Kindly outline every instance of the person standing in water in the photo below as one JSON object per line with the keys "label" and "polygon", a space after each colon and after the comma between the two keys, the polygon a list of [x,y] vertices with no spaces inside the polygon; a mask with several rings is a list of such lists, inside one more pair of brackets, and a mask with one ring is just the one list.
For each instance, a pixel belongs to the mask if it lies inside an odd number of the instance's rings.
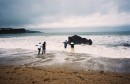
{"label": "person standing in water", "polygon": [[40,42],[38,43],[40,44],[36,45],[38,48],[38,55],[40,55],[41,48],[42,46]]}
{"label": "person standing in water", "polygon": [[71,47],[71,52],[74,53],[74,43],[72,42],[70,43]]}
{"label": "person standing in water", "polygon": [[44,43],[42,45],[42,55],[44,53],[45,55],[46,51],[46,42],[44,40]]}
{"label": "person standing in water", "polygon": [[67,47],[68,41],[66,39],[64,43],[63,41],[64,45],[65,50]]}

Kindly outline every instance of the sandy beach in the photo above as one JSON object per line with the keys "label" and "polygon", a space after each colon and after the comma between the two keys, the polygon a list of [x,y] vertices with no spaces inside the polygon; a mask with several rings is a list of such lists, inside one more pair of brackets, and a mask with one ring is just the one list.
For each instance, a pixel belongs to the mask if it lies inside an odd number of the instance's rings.
{"label": "sandy beach", "polygon": [[92,71],[76,70],[65,67],[31,67],[13,66],[0,66],[0,84],[130,84],[130,75],[128,74],[114,73],[99,71]]}

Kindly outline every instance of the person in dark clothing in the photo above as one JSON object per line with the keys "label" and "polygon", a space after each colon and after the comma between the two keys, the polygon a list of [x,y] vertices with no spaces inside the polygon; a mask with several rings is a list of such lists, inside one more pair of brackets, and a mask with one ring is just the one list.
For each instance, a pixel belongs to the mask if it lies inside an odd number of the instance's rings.
{"label": "person in dark clothing", "polygon": [[45,41],[42,45],[42,55],[44,53],[45,55],[46,51],[46,43]]}
{"label": "person in dark clothing", "polygon": [[64,43],[63,41],[64,45],[65,50],[67,47],[68,41],[66,39]]}
{"label": "person in dark clothing", "polygon": [[71,51],[73,54],[74,50],[74,43],[72,42],[70,43],[71,47]]}

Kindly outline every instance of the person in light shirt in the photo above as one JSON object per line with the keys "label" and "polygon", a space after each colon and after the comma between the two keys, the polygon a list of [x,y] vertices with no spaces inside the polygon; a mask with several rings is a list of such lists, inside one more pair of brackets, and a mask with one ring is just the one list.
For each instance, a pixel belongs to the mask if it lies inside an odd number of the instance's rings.
{"label": "person in light shirt", "polygon": [[42,43],[41,45],[40,41],[38,45],[36,45],[38,49],[38,54],[39,56],[41,51],[42,45]]}

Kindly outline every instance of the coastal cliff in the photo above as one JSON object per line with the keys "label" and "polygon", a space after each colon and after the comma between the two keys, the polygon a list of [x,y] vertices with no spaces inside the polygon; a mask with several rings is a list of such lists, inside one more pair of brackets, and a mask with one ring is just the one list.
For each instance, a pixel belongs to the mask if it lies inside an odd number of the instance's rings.
{"label": "coastal cliff", "polygon": [[39,31],[33,31],[27,30],[24,28],[0,28],[0,34],[12,34],[25,33],[39,33]]}

